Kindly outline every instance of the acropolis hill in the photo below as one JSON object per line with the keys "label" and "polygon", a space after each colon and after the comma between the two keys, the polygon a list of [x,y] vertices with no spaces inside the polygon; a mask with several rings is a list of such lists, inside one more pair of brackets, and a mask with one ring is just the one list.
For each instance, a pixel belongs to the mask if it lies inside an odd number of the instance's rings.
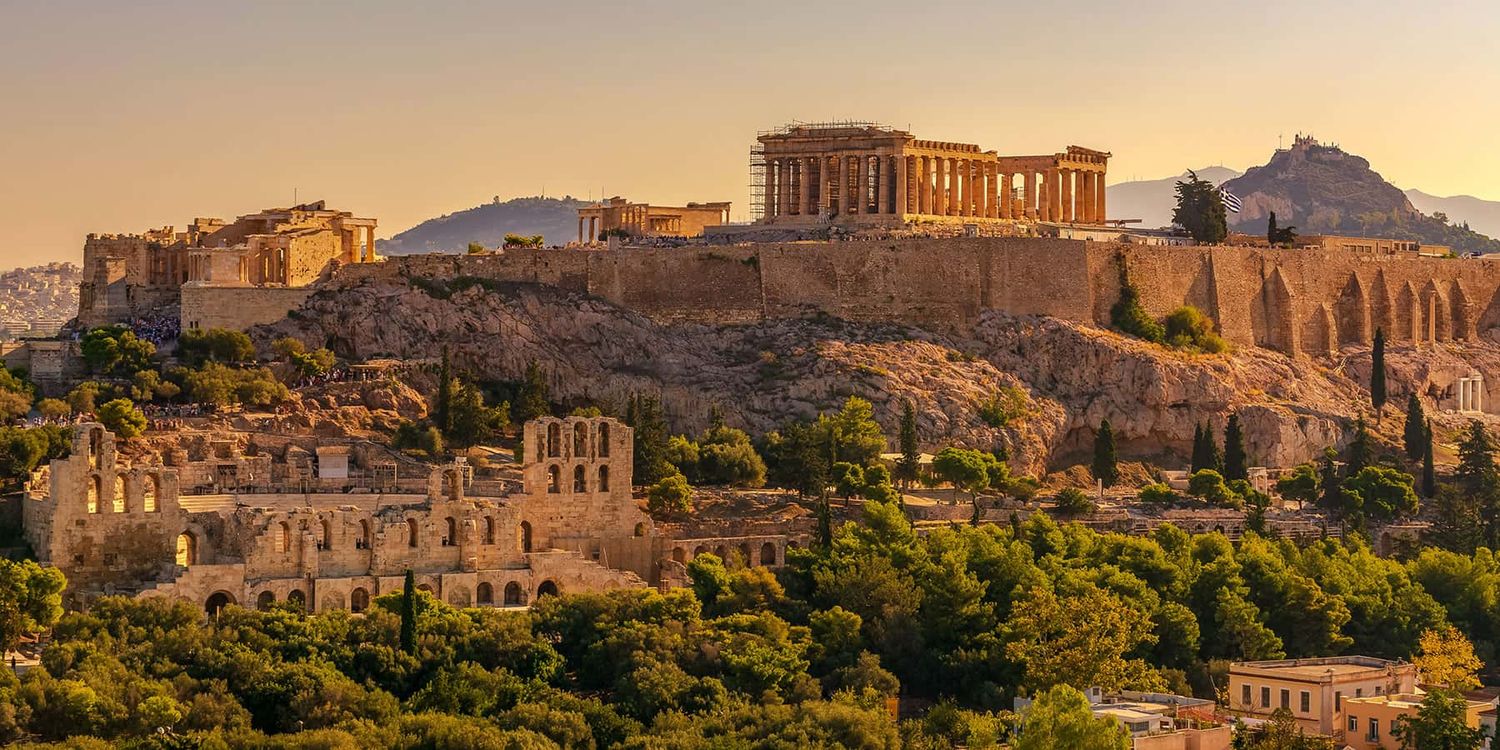
{"label": "acropolis hill", "polygon": [[1042,315],[1108,328],[1111,307],[1120,297],[1121,264],[1152,314],[1161,317],[1179,305],[1193,305],[1211,316],[1231,344],[1269,348],[1293,355],[1326,355],[1344,345],[1368,344],[1377,327],[1392,341],[1413,343],[1479,339],[1500,325],[1500,261],[1229,247],[1179,247],[1036,238],[947,238],[669,248],[624,248],[590,251],[510,250],[498,255],[467,256],[425,255],[342,267],[324,289],[349,288],[379,280],[475,278],[509,282],[533,282],[597,296],[659,320],[723,324],[824,314],[855,321],[892,322],[950,331],[969,329],[986,309],[1019,315]]}

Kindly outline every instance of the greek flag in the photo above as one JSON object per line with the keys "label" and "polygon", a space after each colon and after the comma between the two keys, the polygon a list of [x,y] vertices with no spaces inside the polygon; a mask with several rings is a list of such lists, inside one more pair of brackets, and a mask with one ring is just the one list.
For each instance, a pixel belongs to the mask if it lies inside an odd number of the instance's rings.
{"label": "greek flag", "polygon": [[1225,208],[1229,211],[1235,213],[1241,212],[1242,208],[1242,203],[1239,198],[1221,185],[1218,190]]}

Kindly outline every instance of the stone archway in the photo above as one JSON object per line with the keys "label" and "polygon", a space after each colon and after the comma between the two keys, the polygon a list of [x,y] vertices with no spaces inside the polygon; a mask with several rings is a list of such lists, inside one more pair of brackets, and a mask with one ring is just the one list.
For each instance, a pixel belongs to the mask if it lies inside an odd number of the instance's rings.
{"label": "stone archway", "polygon": [[539,599],[545,596],[555,596],[560,593],[557,584],[551,580],[545,580],[538,586],[537,597]]}
{"label": "stone archway", "polygon": [[224,608],[236,603],[234,596],[224,591],[218,591],[208,597],[205,603],[205,610],[209,617],[218,617]]}

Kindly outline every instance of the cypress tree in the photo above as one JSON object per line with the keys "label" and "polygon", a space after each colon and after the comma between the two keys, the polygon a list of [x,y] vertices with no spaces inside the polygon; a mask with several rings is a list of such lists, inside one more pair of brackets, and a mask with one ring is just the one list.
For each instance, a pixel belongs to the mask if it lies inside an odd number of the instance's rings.
{"label": "cypress tree", "polygon": [[1433,444],[1434,438],[1430,420],[1425,423],[1424,431],[1425,435],[1423,454],[1422,487],[1424,497],[1431,498],[1436,495],[1436,483],[1433,450]]}
{"label": "cypress tree", "polygon": [[1387,398],[1385,361],[1385,337],[1382,328],[1377,328],[1373,341],[1370,383],[1371,404],[1376,411],[1377,423],[1381,417]]}
{"label": "cypress tree", "polygon": [[1366,423],[1362,417],[1356,420],[1355,431],[1346,452],[1345,467],[1345,477],[1353,477],[1365,468],[1370,465],[1372,450],[1371,440]]}
{"label": "cypress tree", "polygon": [[638,485],[653,485],[676,471],[667,458],[667,449],[670,438],[669,432],[658,398],[637,394],[630,397],[626,412],[626,421],[633,431],[633,465],[634,483]]}
{"label": "cypress tree", "polygon": [[1095,435],[1092,471],[1094,478],[1100,481],[1106,487],[1112,487],[1118,482],[1119,474],[1117,462],[1115,441],[1109,420],[1103,419]]}
{"label": "cypress tree", "polygon": [[1201,424],[1195,423],[1190,466],[1190,473],[1195,473],[1207,467],[1208,460],[1203,437],[1203,430]]}
{"label": "cypress tree", "polygon": [[1421,403],[1414,391],[1409,396],[1403,436],[1405,451],[1408,458],[1413,461],[1421,459],[1429,441],[1428,426]]}
{"label": "cypress tree", "polygon": [[1237,414],[1231,414],[1226,425],[1223,470],[1223,475],[1226,480],[1248,479],[1248,461],[1245,449],[1243,436]]}
{"label": "cypress tree", "polygon": [[400,605],[400,645],[403,652],[410,654],[415,654],[415,621],[416,617],[415,606],[416,593],[413,572],[409,568],[405,574],[404,588]]}
{"label": "cypress tree", "polygon": [[919,465],[919,456],[917,430],[914,406],[908,398],[903,403],[903,412],[900,425],[899,446],[901,456],[897,463],[897,479],[901,482],[903,489],[909,490],[917,476]]}
{"label": "cypress tree", "polygon": [[438,388],[436,396],[433,419],[438,430],[446,436],[451,432],[453,425],[452,406],[455,393],[455,383],[452,374],[449,350],[446,344],[442,349]]}
{"label": "cypress tree", "polygon": [[1275,247],[1278,243],[1278,233],[1277,218],[1274,211],[1269,214],[1267,234],[1268,245]]}
{"label": "cypress tree", "polygon": [[1223,473],[1224,467],[1224,453],[1214,437],[1210,422],[1204,421],[1204,437],[1206,454],[1208,459],[1207,468]]}
{"label": "cypress tree", "polygon": [[548,416],[551,412],[549,388],[539,365],[533,361],[528,364],[526,372],[515,401],[512,405],[512,422],[522,425],[526,422],[539,417]]}
{"label": "cypress tree", "polygon": [[1339,509],[1342,505],[1341,479],[1338,474],[1336,463],[1337,453],[1332,447],[1325,448],[1324,456],[1320,466],[1322,494],[1319,503],[1329,509]]}

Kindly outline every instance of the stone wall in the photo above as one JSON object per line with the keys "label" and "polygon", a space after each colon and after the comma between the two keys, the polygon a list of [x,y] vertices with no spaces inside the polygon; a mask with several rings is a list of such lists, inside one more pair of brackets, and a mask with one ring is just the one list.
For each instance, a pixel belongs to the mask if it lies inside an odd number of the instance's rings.
{"label": "stone wall", "polygon": [[1187,303],[1211,315],[1228,341],[1295,353],[1324,354],[1343,345],[1368,343],[1379,326],[1393,343],[1474,338],[1500,325],[1500,260],[1423,258],[1316,250],[1276,250],[1230,247],[1165,247],[1059,239],[984,237],[608,250],[519,250],[491,256],[413,256],[338,269],[332,284],[355,285],[382,278],[415,277],[442,280],[465,276],[546,284],[598,296],[657,319],[722,324],[770,318],[828,314],[852,320],[899,322],[965,332],[985,309],[1049,316],[1106,326],[1119,293],[1121,262],[1150,312],[1159,318]]}
{"label": "stone wall", "polygon": [[274,322],[283,318],[302,303],[314,291],[309,287],[284,288],[266,287],[205,286],[190,283],[181,287],[181,317],[183,330],[194,329],[225,328],[237,330],[247,329],[255,325]]}

